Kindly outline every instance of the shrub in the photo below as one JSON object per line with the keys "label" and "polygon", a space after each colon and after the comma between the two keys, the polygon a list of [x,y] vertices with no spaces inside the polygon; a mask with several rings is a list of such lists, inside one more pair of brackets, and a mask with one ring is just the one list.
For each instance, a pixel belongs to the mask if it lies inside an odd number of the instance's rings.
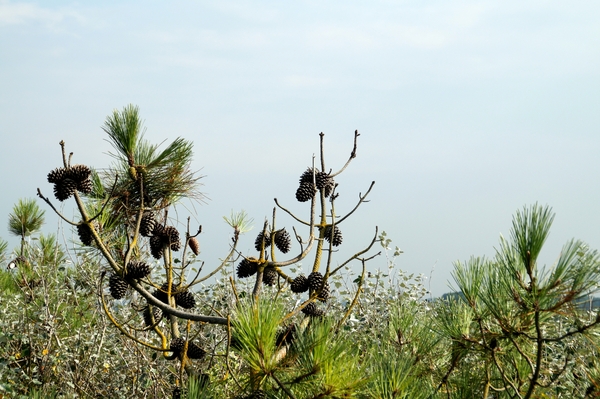
{"label": "shrub", "polygon": [[[264,223],[254,242],[255,256],[244,256],[238,248],[240,235],[247,233],[250,220],[244,211],[224,218],[232,228],[231,248],[214,270],[204,270],[200,248],[201,226],[195,228],[169,216],[171,208],[184,197],[200,200],[199,177],[190,171],[193,144],[179,137],[164,149],[145,141],[137,107],[129,106],[108,116],[104,128],[115,150],[115,164],[100,173],[85,165],[72,164],[61,141],[63,164],[48,174],[57,201],[74,200],[79,213],[78,220],[68,220],[76,229],[75,251],[68,251],[52,236],[41,235],[31,244],[22,239],[13,269],[0,271],[0,397],[228,398],[472,398],[593,397],[600,386],[600,369],[596,363],[600,315],[580,305],[598,290],[600,259],[597,253],[575,239],[565,245],[554,266],[542,267],[536,263],[554,217],[549,207],[533,205],[515,213],[510,239],[502,238],[494,259],[476,258],[454,264],[455,295],[428,301],[423,277],[396,271],[395,260],[403,251],[390,248],[391,240],[376,228],[370,241],[347,260],[336,260],[336,247],[344,245],[345,222],[366,200],[375,182],[359,197],[354,208],[342,215],[336,207],[338,177],[357,156],[358,131],[347,162],[335,172],[324,163],[324,134],[320,135],[319,165],[311,164],[300,175],[295,199],[306,204],[307,216],[296,215],[276,199],[272,217]],[[384,268],[367,272],[367,263],[383,253],[387,261]],[[58,213],[52,201],[38,189],[38,196]],[[30,223],[27,235],[35,234],[42,225]],[[39,211],[27,213],[43,217]]]}

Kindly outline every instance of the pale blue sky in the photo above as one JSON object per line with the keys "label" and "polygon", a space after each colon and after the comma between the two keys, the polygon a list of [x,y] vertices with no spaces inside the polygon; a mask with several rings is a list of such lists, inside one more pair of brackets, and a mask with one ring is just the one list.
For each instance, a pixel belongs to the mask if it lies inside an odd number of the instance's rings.
{"label": "pale blue sky", "polygon": [[[342,228],[345,239],[337,261],[367,243],[376,224],[405,252],[397,264],[408,272],[432,274],[431,289],[436,296],[446,291],[453,261],[476,255],[492,255],[500,233],[508,235],[513,212],[536,201],[553,206],[557,214],[544,260],[552,263],[563,243],[575,236],[600,249],[600,3],[552,1],[336,1],[256,2],[234,1],[23,1],[0,1],[0,132],[3,142],[0,213],[6,217],[19,197],[34,197],[38,186],[49,196],[53,189],[45,180],[46,173],[61,164],[58,142],[64,139],[76,162],[102,168],[111,162],[101,126],[111,110],[132,103],[139,106],[147,128],[147,138],[157,142],[182,137],[195,141],[195,168],[206,174],[204,190],[212,200],[194,209],[205,230],[200,240],[209,266],[227,249],[229,233],[221,218],[232,210],[246,209],[259,227],[272,210],[274,196],[298,212],[307,208],[293,199],[297,180],[318,148],[318,132],[325,132],[328,165],[336,170],[348,157],[355,128],[361,133],[357,158],[340,180],[338,211],[348,210],[373,179],[377,182],[370,200]],[[242,248],[252,249],[254,231],[242,241]],[[292,223],[280,213],[279,223],[291,229]],[[369,264],[373,268],[385,266],[382,258]],[[56,220],[52,218],[47,231],[56,231]]]}

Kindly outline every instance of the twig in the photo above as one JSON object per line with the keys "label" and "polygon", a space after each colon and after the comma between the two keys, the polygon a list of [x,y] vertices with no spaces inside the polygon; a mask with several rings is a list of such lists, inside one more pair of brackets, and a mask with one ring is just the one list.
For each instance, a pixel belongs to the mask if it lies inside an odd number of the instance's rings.
{"label": "twig", "polygon": [[336,217],[335,212],[335,208],[334,204],[336,196],[335,195],[335,191],[337,184],[333,188],[331,195],[331,222],[330,235],[328,241],[329,243],[328,248],[328,252],[326,265],[326,269],[323,280],[322,287],[320,287],[320,291],[330,275],[330,269],[331,263],[333,256],[332,257],[333,251],[333,245],[335,233],[335,229],[337,224],[335,220]]}
{"label": "twig", "polygon": [[341,318],[336,327],[336,330],[338,330],[349,316],[352,310],[356,304],[358,300],[360,294],[362,290],[362,285],[364,281],[364,279],[366,268],[366,261],[364,258],[362,261],[362,269],[361,278],[358,284],[357,290],[355,295],[351,303],[343,317]]}
{"label": "twig", "polygon": [[107,316],[114,326],[118,329],[125,335],[129,338],[138,343],[142,345],[157,351],[165,351],[165,349],[156,347],[152,345],[145,342],[139,340],[131,334],[124,328],[118,323],[110,311],[106,303],[104,295],[102,288],[102,283],[105,273],[102,273],[99,286],[99,293],[104,311]]}
{"label": "twig", "polygon": [[[266,242],[266,237],[268,229],[268,221],[265,219],[263,226],[262,233],[262,237],[260,249],[259,263],[264,263],[266,259],[265,253],[265,249],[267,245]],[[269,243],[272,244],[272,233],[269,237]]]}
{"label": "twig", "polygon": [[227,318],[208,316],[186,312],[173,307],[157,299],[149,292],[136,280],[128,281],[132,287],[152,305],[158,307],[165,313],[170,314],[183,319],[204,322],[211,324],[216,324],[225,325],[227,322]]}
{"label": "twig", "polygon": [[279,203],[277,198],[274,198],[274,200],[277,206],[293,218],[298,222],[305,225],[309,225],[311,224],[307,222],[300,219],[290,211]]}
{"label": "twig", "polygon": [[348,160],[344,166],[339,171],[329,176],[334,177],[342,173],[356,156],[357,146],[357,139],[359,135],[358,130],[355,130],[354,137],[354,144],[353,149]]}
{"label": "twig", "polygon": [[[143,176],[141,173],[139,177],[140,201],[140,208],[138,211],[136,222],[131,243],[128,242],[128,247],[124,257],[123,265],[123,277],[126,273],[129,262],[133,249],[137,247],[137,243],[139,236],[139,232],[144,211],[144,195]],[[129,234],[126,235],[129,241]],[[171,244],[169,243],[169,249]]]}
{"label": "twig", "polygon": [[228,372],[233,378],[235,382],[238,386],[241,391],[243,389],[241,385],[237,379],[235,375],[231,370],[229,362],[229,355],[231,343],[231,326],[230,317],[228,314],[227,319],[227,324],[226,322],[227,330],[227,338],[226,359],[226,365]]}
{"label": "twig", "polygon": [[240,299],[239,301],[239,296],[236,288],[235,283],[232,276],[229,277],[231,287],[235,297],[236,301],[236,305],[239,305]]}
{"label": "twig", "polygon": [[531,373],[533,373],[535,368],[534,367],[533,363],[529,357],[524,352],[518,344],[510,334],[508,334],[508,337],[511,342],[518,352],[526,361],[529,366]]}
{"label": "twig", "polygon": [[375,183],[373,180],[364,196],[359,193],[359,201],[354,208],[337,222],[339,224],[341,223],[356,211],[357,208],[364,202],[366,198],[369,194],[373,187]]}
{"label": "twig", "polygon": [[[193,282],[185,286],[186,289],[190,287],[195,283],[197,278],[198,278],[199,274],[201,273],[205,263],[204,261],[201,261],[200,268],[199,266],[197,273],[196,271],[196,275],[192,281]],[[189,266],[191,264],[187,264],[185,267]]]}
{"label": "twig", "polygon": [[256,274],[256,278],[254,287],[252,295],[255,302],[258,302],[258,296],[259,296],[263,280],[264,270],[264,265],[262,266],[258,266],[258,270]]}
{"label": "twig", "polygon": [[273,266],[278,274],[287,282],[290,283],[294,280],[290,277],[278,267],[274,266]]}
{"label": "twig", "polygon": [[291,265],[300,261],[306,257],[310,251],[311,251],[314,240],[315,240],[314,235],[311,235],[308,245],[306,248],[302,253],[295,257],[286,261],[276,262],[267,262],[267,266],[276,267],[282,267]]}
{"label": "twig", "polygon": [[234,244],[232,247],[230,252],[217,268],[215,269],[210,273],[202,278],[198,279],[194,279],[188,286],[192,286],[204,281],[208,279],[220,271],[230,260],[236,251],[238,240],[234,240]]}
{"label": "twig", "polygon": [[280,320],[282,323],[289,319],[298,313],[303,309],[310,303],[315,301],[318,295],[315,291],[306,301],[301,304],[295,309],[290,312]]}
{"label": "twig", "polygon": [[91,218],[88,219],[88,223],[93,221],[101,215],[104,211],[106,207],[109,203],[110,199],[113,195],[118,181],[119,176],[117,173],[115,176],[115,180],[111,189],[111,191],[104,202],[99,212]]}
{"label": "twig", "polygon": [[305,258],[311,250],[315,239],[314,232],[315,223],[314,225],[315,205],[315,197],[313,196],[311,203],[311,215],[309,228],[310,234],[307,244],[307,247],[296,257],[286,261],[280,262],[269,262],[267,266],[280,267],[287,266],[298,262]]}
{"label": "twig", "polygon": [[299,252],[303,252],[303,242],[301,236],[299,236],[296,230],[295,226],[292,226],[292,229],[294,233],[294,235],[301,248],[301,251]]}
{"label": "twig", "polygon": [[295,397],[289,389],[275,376],[274,372],[273,371],[270,375],[276,382],[283,391],[292,399],[296,399]]}
{"label": "twig", "polygon": [[[330,273],[330,277],[336,273],[346,265],[353,260],[358,258],[361,255],[367,252],[371,249],[375,242],[377,242],[378,227],[376,225],[375,229],[375,233],[373,238],[371,242],[366,248],[361,251],[358,252],[344,262]],[[380,250],[377,254],[373,255],[373,257],[381,255],[381,251]]]}
{"label": "twig", "polygon": [[[533,374],[529,382],[530,384],[528,389],[523,399],[529,399],[532,395],[540,375],[542,359],[544,342],[540,322],[540,311],[537,309],[539,305],[536,305],[536,309],[534,315],[536,334],[537,338],[536,347],[537,352],[536,355],[535,370],[534,368]],[[533,283],[532,286],[536,286]]]}
{"label": "twig", "polygon": [[518,389],[513,382],[506,375],[503,369],[500,365],[497,359],[495,352],[492,352],[492,359],[497,369],[500,373],[506,386],[507,382],[514,391],[518,398],[522,398]]}
{"label": "twig", "polygon": [[65,144],[64,140],[61,140],[59,143],[61,147],[61,150],[63,162],[64,167],[67,168],[68,166],[65,150]]}
{"label": "twig", "polygon": [[40,189],[38,187],[37,192],[37,196],[40,198],[49,205],[58,216],[66,222],[74,226],[78,226],[78,223],[73,222],[68,219],[57,210],[47,197],[43,196]]}
{"label": "twig", "polygon": [[275,240],[275,235],[277,230],[276,223],[276,207],[274,207],[272,213],[272,218],[270,230],[271,232],[269,241],[271,246],[271,260],[276,263],[276,254],[275,247],[276,249]]}

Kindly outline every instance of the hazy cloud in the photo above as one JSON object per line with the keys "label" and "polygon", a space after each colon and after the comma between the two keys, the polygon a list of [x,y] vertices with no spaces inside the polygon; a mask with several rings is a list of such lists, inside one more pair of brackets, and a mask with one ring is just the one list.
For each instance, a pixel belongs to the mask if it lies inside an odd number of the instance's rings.
{"label": "hazy cloud", "polygon": [[41,7],[32,3],[13,3],[6,1],[0,1],[0,25],[16,25],[28,23],[40,23],[50,27],[56,26],[68,19],[74,19],[81,23],[84,19],[82,15],[72,10],[61,9],[57,10]]}
{"label": "hazy cloud", "polygon": [[289,87],[296,88],[309,87],[313,87],[317,86],[324,87],[330,83],[330,79],[301,75],[289,75],[282,78],[284,84]]}

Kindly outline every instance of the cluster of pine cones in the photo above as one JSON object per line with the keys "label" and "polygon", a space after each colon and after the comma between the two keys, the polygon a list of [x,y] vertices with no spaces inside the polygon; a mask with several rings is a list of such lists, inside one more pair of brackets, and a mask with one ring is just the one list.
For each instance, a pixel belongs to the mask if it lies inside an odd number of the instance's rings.
{"label": "cluster of pine cones", "polygon": [[[266,250],[271,244],[271,237],[273,237],[273,241],[276,247],[284,254],[289,252],[291,248],[291,239],[289,234],[285,228],[273,232],[273,233],[268,231],[265,235],[262,230],[255,239],[255,249],[260,252],[263,248]],[[246,278],[254,275],[257,271],[257,266],[258,264],[255,258],[245,258],[237,265],[237,274],[238,278]],[[264,269],[263,276],[263,283],[266,285],[272,286],[276,283],[278,275],[276,271],[273,267],[268,267]]]}
{"label": "cluster of pine cones", "polygon": [[[140,233],[146,237],[150,237],[150,250],[153,256],[158,259],[162,257],[164,249],[168,247],[174,251],[178,251],[181,247],[179,232],[172,226],[165,226],[157,222],[152,212],[145,212],[140,223]],[[144,279],[150,275],[151,271],[150,265],[142,261],[129,261],[123,276],[111,272],[108,283],[110,295],[117,300],[124,298],[130,292],[130,281]],[[197,305],[193,293],[186,288],[182,289],[171,285],[171,295],[175,301],[175,306],[190,310]],[[148,305],[141,311],[146,326],[153,326],[161,321],[163,314],[159,308]],[[92,237],[89,225],[82,222],[77,227],[79,237],[83,244],[92,245]],[[153,295],[162,302],[168,303],[168,286],[166,282],[158,289],[154,290]],[[197,255],[199,251],[198,241],[193,237],[187,241],[192,251]],[[53,179],[61,173],[65,173],[58,170],[51,173]]]}
{"label": "cluster of pine cones", "polygon": [[[150,250],[153,257],[159,259],[162,257],[165,247],[170,247],[171,250],[178,251],[181,249],[180,235],[176,228],[172,226],[166,226],[157,222],[154,213],[150,211],[146,211],[143,215],[140,224],[140,233],[142,236],[150,238]],[[195,255],[199,255],[199,243],[195,237],[189,237],[188,244],[190,248]]]}
{"label": "cluster of pine cones", "polygon": [[[150,266],[143,262],[131,261],[128,267],[124,278],[114,273],[109,276],[109,291],[112,297],[117,300],[124,298],[129,293],[130,289],[129,281],[133,279],[139,279],[147,277],[150,273]],[[192,292],[185,288],[179,288],[171,285],[171,296],[174,298],[175,306],[185,309],[193,309],[196,305],[196,300]],[[157,325],[163,319],[163,313],[160,308],[147,304],[142,311],[142,317],[147,328]],[[168,286],[165,282],[161,287],[153,291],[153,296],[164,303],[168,303]],[[194,347],[188,346],[188,357],[193,358],[199,358],[191,356],[189,351]]]}
{"label": "cluster of pine cones", "polygon": [[[109,279],[109,289],[111,296],[115,299],[121,299],[127,295],[130,287],[128,281],[132,279],[143,278],[150,274],[149,266],[141,262],[138,263],[130,262],[136,264],[141,264],[140,268],[144,267],[144,274],[136,274],[138,269],[131,273],[128,268],[125,278],[113,273]],[[193,309],[196,305],[194,294],[187,289],[181,289],[171,285],[171,295],[175,301],[175,305],[185,309]],[[160,288],[153,291],[153,296],[164,303],[168,303],[168,286],[165,282]],[[152,316],[156,320],[162,318],[162,313],[159,308],[152,307]],[[144,310],[144,317],[145,321],[151,320],[150,308],[146,307]],[[146,322],[146,325],[152,325],[152,322]]]}
{"label": "cluster of pine cones", "polygon": [[[246,278],[256,274],[258,268],[258,264],[256,258],[245,258],[237,265],[237,274],[238,278]],[[263,271],[263,284],[270,286],[276,285],[278,275],[277,271],[272,267],[266,267]]]}
{"label": "cluster of pine cones", "polygon": [[125,273],[125,278],[123,278],[117,274],[114,273],[109,276],[109,290],[113,299],[121,299],[126,296],[129,290],[129,284],[126,280],[142,279],[151,274],[151,268],[146,262],[132,261],[127,265]]}
{"label": "cluster of pine cones", "polygon": [[[324,280],[323,275],[319,272],[313,272],[307,277],[300,275],[295,278],[290,285],[291,291],[295,293],[303,293],[309,291],[312,295],[312,292],[317,292],[317,299],[324,303],[330,298],[331,294],[329,282]],[[237,271],[238,278],[244,278],[249,277],[255,274],[257,270],[257,266],[256,259],[250,258],[245,258],[238,264]],[[313,317],[319,317],[324,315],[324,311],[318,307],[317,303],[311,303],[301,310],[305,315]],[[267,285],[274,285],[277,280],[277,273],[274,268],[268,267],[264,269],[263,279],[263,283]]]}
{"label": "cluster of pine cones", "polygon": [[[291,248],[291,241],[289,233],[288,233],[285,228],[275,231],[273,240],[275,245],[281,252],[285,254],[289,252]],[[255,243],[255,249],[260,252],[264,241],[264,248],[267,249],[271,244],[271,239],[272,233],[268,230],[266,235],[261,231],[256,238]]]}
{"label": "cluster of pine cones", "polygon": [[[117,300],[124,298],[128,293],[130,288],[129,281],[136,279],[142,279],[151,274],[151,268],[146,262],[130,261],[127,267],[124,278],[115,273],[111,274],[109,278],[109,291],[112,297]],[[175,301],[175,305],[185,309],[193,309],[196,305],[195,295],[186,288],[181,288],[171,285],[171,295]],[[142,313],[146,326],[151,326],[158,323],[162,318],[162,312],[159,308],[149,305],[144,308]],[[154,290],[153,295],[159,300],[168,304],[168,292],[169,288],[166,282],[160,288]]]}
{"label": "cluster of pine cones", "polygon": [[61,202],[69,198],[77,191],[86,194],[92,193],[93,185],[91,179],[91,170],[88,166],[78,164],[66,168],[64,167],[57,168],[48,173],[47,178],[48,182],[54,184],[54,195]]}
{"label": "cluster of pine cones", "polygon": [[[299,186],[296,192],[296,199],[300,202],[306,202],[312,199],[318,190],[322,191],[325,197],[329,197],[333,191],[335,184],[334,180],[328,173],[316,170],[309,167],[301,176],[299,180]],[[313,180],[313,174],[314,176],[314,183]]]}
{"label": "cluster of pine cones", "polygon": [[[195,299],[193,295],[189,290],[185,289],[180,289],[172,285],[171,288],[171,296],[174,297],[176,306],[186,309],[191,309],[195,307],[196,303]],[[154,290],[153,295],[155,297],[162,302],[168,303],[168,290],[169,288],[167,283],[165,283],[158,289]]]}
{"label": "cluster of pine cones", "polygon": [[150,252],[154,258],[159,259],[162,257],[165,247],[170,247],[171,250],[175,251],[179,251],[181,247],[180,236],[178,230],[172,226],[168,226],[158,223],[153,212],[148,211],[143,214],[140,224],[140,233],[142,236],[150,238]]}
{"label": "cluster of pine cones", "polygon": [[[330,298],[331,294],[329,282],[324,279],[323,275],[319,272],[312,272],[307,277],[300,275],[293,279],[290,288],[293,293],[303,293],[307,291],[312,295],[313,292],[317,292],[317,299],[324,303]],[[314,301],[303,308],[302,311],[305,315],[312,317],[322,317],[325,313]]]}
{"label": "cluster of pine cones", "polygon": [[[191,359],[202,359],[206,355],[206,351],[199,346],[194,343],[195,342],[188,341],[187,344],[188,345],[187,350],[187,357]],[[178,354],[183,351],[186,343],[185,339],[181,338],[176,338],[171,341],[169,349],[171,351]]]}
{"label": "cluster of pine cones", "polygon": [[148,327],[151,327],[158,324],[162,320],[163,314],[161,309],[153,306],[147,305],[144,309],[142,313],[145,325]]}
{"label": "cluster of pine cones", "polygon": [[[296,192],[296,199],[300,202],[307,202],[313,198],[317,191],[322,191],[325,197],[329,197],[335,187],[335,182],[332,176],[325,172],[319,171],[309,167],[300,177],[299,182],[299,186]],[[331,227],[333,226],[329,225],[325,227],[325,239],[330,242],[335,246],[341,245],[342,241],[342,236],[341,232],[337,226],[334,227],[332,235]],[[313,181],[313,174],[314,176],[314,184]]]}

